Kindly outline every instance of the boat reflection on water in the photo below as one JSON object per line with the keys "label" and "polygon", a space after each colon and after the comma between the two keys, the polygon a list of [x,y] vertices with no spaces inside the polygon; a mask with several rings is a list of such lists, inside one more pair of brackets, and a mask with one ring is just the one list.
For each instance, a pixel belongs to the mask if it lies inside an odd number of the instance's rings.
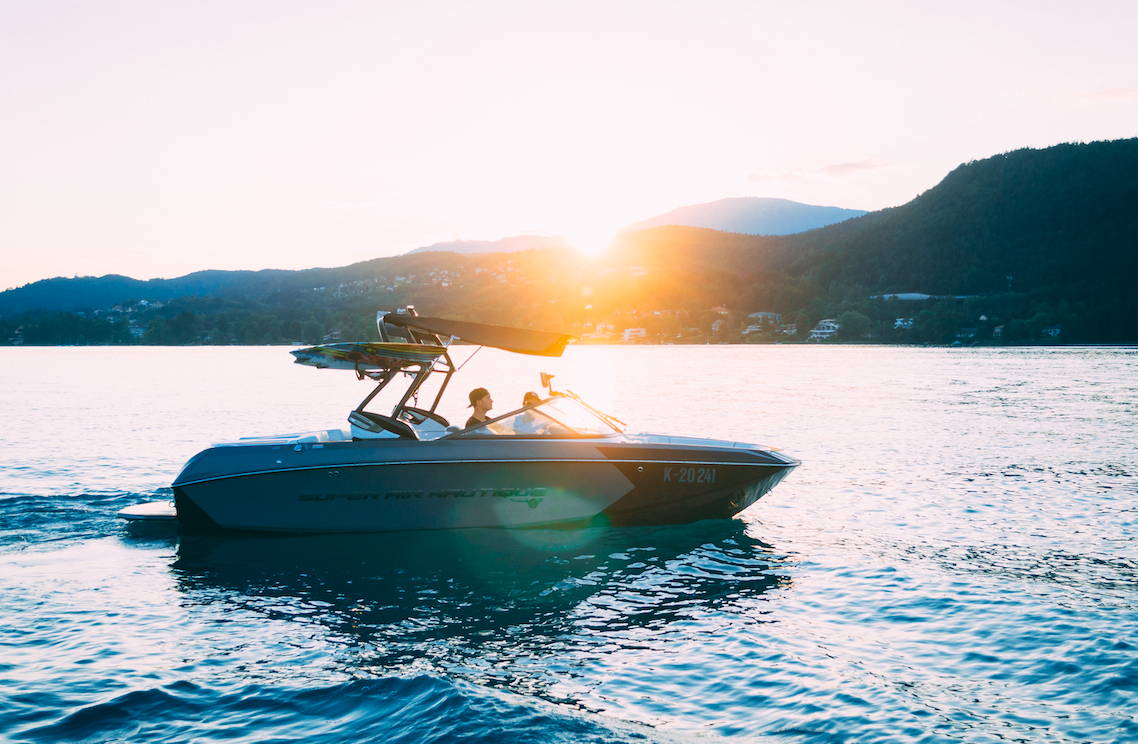
{"label": "boat reflection on water", "polygon": [[556,673],[558,665],[576,666],[599,654],[633,642],[639,644],[676,621],[749,614],[762,595],[789,582],[784,558],[748,534],[740,521],[716,520],[681,526],[563,530],[471,530],[436,532],[278,537],[181,536],[173,569],[179,590],[194,604],[220,605],[299,623],[310,637],[313,623],[327,631],[353,672],[436,671],[511,685]]}

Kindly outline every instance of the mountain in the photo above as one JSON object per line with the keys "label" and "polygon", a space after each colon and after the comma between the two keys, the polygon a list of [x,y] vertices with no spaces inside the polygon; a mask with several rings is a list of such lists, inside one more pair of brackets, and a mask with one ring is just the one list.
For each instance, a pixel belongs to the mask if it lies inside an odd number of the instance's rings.
{"label": "mountain", "polygon": [[526,236],[507,237],[492,241],[455,241],[438,243],[423,247],[417,248],[408,252],[410,254],[429,252],[449,252],[463,254],[514,252],[529,250],[562,249],[569,247],[563,238],[543,236]]}
{"label": "mountain", "polygon": [[798,233],[822,227],[866,214],[864,210],[857,210],[805,204],[783,199],[750,197],[740,197],[681,207],[632,225],[628,230],[638,230],[662,226],[683,226],[708,228],[725,232],[760,235],[784,235]]}
{"label": "mountain", "polygon": [[52,278],[38,281],[0,293],[0,316],[40,309],[59,311],[68,311],[109,307],[133,299],[146,299],[152,301],[165,301],[179,297],[212,295],[231,287],[243,287],[256,280],[283,276],[293,272],[283,270],[265,270],[261,271],[202,271],[172,279],[141,280],[114,274],[97,277]]}
{"label": "mountain", "polygon": [[[315,341],[334,330],[347,337],[370,338],[375,310],[413,303],[427,314],[596,335],[596,327],[646,327],[656,340],[712,340],[709,329],[727,307],[731,326],[714,339],[739,339],[748,312],[769,311],[798,326],[798,339],[820,318],[858,317],[873,339],[891,342],[950,343],[961,338],[995,342],[1138,343],[1138,138],[1014,151],[958,166],[938,184],[906,204],[794,235],[758,236],[694,227],[663,226],[624,233],[608,254],[588,261],[564,247],[491,253],[419,252],[334,268],[298,271],[202,272],[175,279],[144,282],[123,277],[46,280],[0,294],[0,343],[270,343],[301,339]],[[62,311],[112,307],[130,299],[152,300],[113,312],[74,314]],[[920,302],[880,298],[893,293],[923,293],[934,297]],[[894,323],[898,317],[913,320],[911,328]]]}
{"label": "mountain", "polygon": [[1138,341],[1138,138],[1018,150],[958,166],[933,188],[904,204],[802,234],[774,237],[733,236],[693,228],[663,227],[624,236],[616,251],[629,265],[664,266],[687,281],[651,288],[657,303],[691,294],[698,283],[717,284],[720,296],[732,296],[742,306],[787,313],[808,309],[813,319],[856,307],[861,313],[912,314],[922,308],[868,301],[872,295],[911,291],[961,298],[959,323],[975,326],[980,317],[1032,321],[1035,326],[1059,328],[1064,339],[1098,343],[1133,343]]}
{"label": "mountain", "polygon": [[886,291],[914,290],[936,294],[982,294],[1004,292],[1045,292],[1068,298],[1136,294],[1138,284],[1138,138],[1018,150],[958,166],[935,187],[902,206],[879,211],[811,233],[778,239],[778,266],[795,275],[810,276],[822,283],[838,281]]}

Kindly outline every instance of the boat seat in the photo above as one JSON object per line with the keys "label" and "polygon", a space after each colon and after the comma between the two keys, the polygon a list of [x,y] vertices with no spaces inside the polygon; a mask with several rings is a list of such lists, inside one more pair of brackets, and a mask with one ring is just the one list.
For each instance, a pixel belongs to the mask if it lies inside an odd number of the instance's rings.
{"label": "boat seat", "polygon": [[353,439],[396,438],[418,440],[418,435],[412,427],[402,421],[383,415],[365,411],[354,410],[347,416],[352,429]]}

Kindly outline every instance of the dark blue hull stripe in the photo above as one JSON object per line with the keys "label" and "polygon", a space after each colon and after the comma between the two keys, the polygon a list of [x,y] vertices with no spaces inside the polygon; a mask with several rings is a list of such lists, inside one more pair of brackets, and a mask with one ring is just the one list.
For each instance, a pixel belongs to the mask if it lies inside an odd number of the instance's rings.
{"label": "dark blue hull stripe", "polygon": [[[656,460],[638,459],[634,460],[557,458],[517,458],[519,459],[441,460],[419,460],[355,463],[328,464],[303,467],[277,468],[266,470],[236,473],[181,482],[174,482],[170,487],[184,487],[214,481],[269,474],[318,470],[335,470],[353,467],[379,467],[395,465],[486,464],[519,463],[570,463],[593,464],[616,464],[621,463],[636,464],[693,465],[691,460]],[[773,468],[777,469],[797,467],[797,463],[746,462],[734,461],[730,462],[700,461],[699,465],[714,466]]]}

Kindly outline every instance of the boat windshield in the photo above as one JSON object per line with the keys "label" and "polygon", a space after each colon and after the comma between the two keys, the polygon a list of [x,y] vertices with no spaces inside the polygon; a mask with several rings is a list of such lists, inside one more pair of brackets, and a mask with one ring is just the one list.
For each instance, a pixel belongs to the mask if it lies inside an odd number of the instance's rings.
{"label": "boat windshield", "polygon": [[616,427],[587,405],[573,398],[558,395],[527,408],[521,409],[477,427],[472,427],[452,436],[459,437],[510,436],[527,437],[592,437],[607,436],[621,432]]}

